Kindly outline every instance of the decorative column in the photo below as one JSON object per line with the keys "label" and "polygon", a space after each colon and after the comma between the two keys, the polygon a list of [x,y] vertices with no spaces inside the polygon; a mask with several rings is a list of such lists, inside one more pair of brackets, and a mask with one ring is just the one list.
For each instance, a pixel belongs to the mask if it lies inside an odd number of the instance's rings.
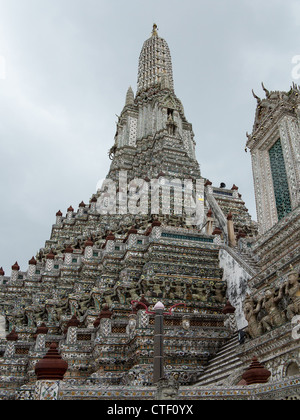
{"label": "decorative column", "polygon": [[35,258],[33,256],[32,259],[28,262],[29,266],[28,268],[27,277],[31,278],[35,275],[37,262]]}
{"label": "decorative column", "polygon": [[6,336],[7,343],[5,351],[4,358],[13,358],[15,354],[15,344],[18,340],[18,335],[15,330],[14,328],[9,335]]}
{"label": "decorative column", "polygon": [[106,316],[101,318],[100,325],[100,331],[101,335],[106,337],[110,335],[112,331],[112,322],[111,318],[112,314],[109,318],[109,314],[106,318]]}
{"label": "decorative column", "polygon": [[16,282],[18,279],[20,268],[20,267],[17,262],[12,266],[11,281],[12,282]]}
{"label": "decorative column", "polygon": [[136,228],[134,227],[132,227],[128,232],[128,248],[131,248],[136,246],[137,244],[137,232],[138,232]]}
{"label": "decorative column", "polygon": [[208,188],[207,189],[207,193],[210,195],[214,194],[213,193],[213,191],[212,182],[208,180],[207,180],[204,185],[204,187]]}
{"label": "decorative column", "polygon": [[67,333],[67,338],[66,340],[67,344],[72,345],[76,344],[77,342],[77,332],[80,322],[77,318],[76,315],[73,315],[71,319],[68,322],[66,328],[65,333]]}
{"label": "decorative column", "polygon": [[114,251],[115,243],[115,237],[111,231],[107,237],[106,236],[106,241],[105,248],[107,252],[110,252]]}
{"label": "decorative column", "polygon": [[60,226],[62,223],[62,217],[63,215],[61,211],[59,210],[56,214],[56,225]]}
{"label": "decorative column", "polygon": [[79,216],[83,216],[84,214],[85,207],[85,203],[82,201],[79,205]]}
{"label": "decorative column", "polygon": [[233,307],[229,301],[227,301],[226,305],[222,311],[226,316],[224,323],[224,326],[228,328],[234,333],[238,330],[235,314],[236,310],[237,309]]}
{"label": "decorative column", "polygon": [[243,239],[247,236],[246,233],[244,233],[240,228],[236,237],[237,242],[239,250],[242,251],[243,249],[243,244],[242,239]]}
{"label": "decorative column", "polygon": [[162,231],[161,226],[161,222],[160,222],[157,220],[152,223],[152,228],[151,237],[154,239],[159,239],[161,236]]}
{"label": "decorative column", "polygon": [[68,363],[64,361],[58,351],[58,347],[57,343],[52,343],[49,350],[44,358],[37,362],[35,367],[35,371],[37,378],[35,389],[35,400],[59,400],[59,391],[60,385],[63,380],[68,368]]}
{"label": "decorative column", "polygon": [[65,265],[70,265],[72,262],[73,252],[73,248],[70,246],[65,249],[65,254],[64,261]]}
{"label": "decorative column", "polygon": [[87,259],[91,259],[93,256],[93,248],[94,244],[92,240],[90,239],[86,241],[85,244],[84,258]]}
{"label": "decorative column", "polygon": [[67,211],[67,220],[69,221],[73,219],[73,216],[74,210],[72,206],[70,206]]}
{"label": "decorative column", "polygon": [[3,280],[4,280],[5,273],[2,267],[0,269],[0,284],[3,284]]}
{"label": "decorative column", "polygon": [[91,212],[95,213],[96,212],[97,198],[95,197],[94,196],[91,200],[90,204],[90,208]]}
{"label": "decorative column", "polygon": [[227,225],[228,235],[229,245],[230,247],[234,247],[237,245],[236,240],[235,232],[234,229],[233,216],[231,212],[230,212],[227,217]]}
{"label": "decorative column", "polygon": [[54,260],[55,256],[52,251],[46,256],[46,265],[45,269],[46,271],[50,271],[53,270],[54,266]]}
{"label": "decorative column", "polygon": [[238,190],[239,188],[234,184],[231,190],[233,191],[233,198],[239,198],[238,195]]}
{"label": "decorative column", "polygon": [[138,317],[137,322],[137,328],[148,328],[149,324],[149,315],[144,311],[146,310],[139,310],[137,314]]}
{"label": "decorative column", "polygon": [[48,332],[48,330],[47,326],[43,323],[37,328],[34,338],[36,339],[35,350],[37,352],[41,352],[45,350],[46,336]]}
{"label": "decorative column", "polygon": [[140,301],[143,304],[137,303],[134,307],[137,312],[137,328],[147,328],[149,325],[149,314],[147,313],[147,309],[150,305],[150,304],[145,298],[143,294]]}
{"label": "decorative column", "polygon": [[94,327],[97,328],[100,326],[100,329],[97,335],[99,334],[102,336],[106,336],[110,335],[111,331],[111,320],[113,313],[114,312],[110,311],[108,304],[104,304],[102,309],[98,317],[94,323]]}
{"label": "decorative column", "polygon": [[213,236],[215,236],[214,241],[215,244],[220,245],[221,245],[223,241],[222,238],[222,232],[220,228],[216,227],[212,233]]}
{"label": "decorative column", "polygon": [[212,235],[213,229],[213,221],[214,223],[213,213],[211,209],[210,209],[207,214],[207,219],[206,230],[206,234],[208,235]]}

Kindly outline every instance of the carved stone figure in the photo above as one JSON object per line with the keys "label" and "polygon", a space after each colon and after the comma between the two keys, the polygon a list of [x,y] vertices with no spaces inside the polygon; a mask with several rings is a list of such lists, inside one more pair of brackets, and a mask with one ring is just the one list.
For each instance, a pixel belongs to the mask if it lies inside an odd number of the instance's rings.
{"label": "carved stone figure", "polygon": [[133,300],[139,300],[139,295],[137,293],[135,288],[133,288],[129,290],[130,298]]}
{"label": "carved stone figure", "polygon": [[94,302],[94,306],[96,311],[99,311],[100,309],[102,298],[102,294],[99,290],[99,289],[94,288],[96,289],[93,289],[92,295]]}
{"label": "carved stone figure", "polygon": [[38,322],[41,322],[46,320],[45,317],[47,316],[47,312],[45,306],[38,306],[34,308],[35,310],[35,311],[34,315],[36,326]]}
{"label": "carved stone figure", "polygon": [[169,281],[167,281],[164,283],[163,298],[168,298],[170,294],[171,289],[171,285]]}
{"label": "carved stone figure", "polygon": [[269,314],[262,319],[262,324],[265,331],[269,331],[276,327],[278,327],[282,325],[286,322],[286,318],[284,312],[278,308],[278,304],[283,297],[283,290],[284,286],[281,286],[277,298],[275,290],[266,290],[262,305],[262,306],[267,312]]}
{"label": "carved stone figure", "polygon": [[123,304],[126,302],[125,294],[124,293],[122,289],[120,288],[118,288],[117,291],[118,298],[120,303]]}
{"label": "carved stone figure", "polygon": [[69,300],[67,299],[63,299],[62,301],[53,308],[52,317],[53,315],[53,322],[59,321],[60,320],[62,315],[67,313],[66,312],[69,310]]}
{"label": "carved stone figure", "polygon": [[170,293],[170,297],[173,299],[184,299],[185,294],[184,289],[184,285],[182,288],[181,284],[177,284],[172,288],[173,290],[174,291]]}
{"label": "carved stone figure", "polygon": [[156,282],[153,286],[153,295],[157,297],[162,297],[163,295],[162,290],[161,292],[160,285],[157,283]]}
{"label": "carved stone figure", "polygon": [[244,303],[244,311],[245,317],[248,323],[248,326],[247,331],[251,338],[256,338],[262,335],[263,331],[263,329],[262,325],[258,320],[258,315],[261,309],[262,304],[262,300],[261,300],[256,304],[253,299],[253,298],[248,295]]}
{"label": "carved stone figure", "polygon": [[197,285],[199,286],[192,286],[192,290],[196,292],[194,293],[192,293],[192,297],[194,300],[198,300],[202,302],[206,302],[207,300],[207,294],[206,287],[202,284]]}
{"label": "carved stone figure", "polygon": [[213,298],[214,301],[221,304],[225,303],[226,298],[225,285],[220,283],[217,283],[215,286],[215,292]]}
{"label": "carved stone figure", "polygon": [[300,315],[300,289],[299,276],[298,272],[294,271],[290,272],[288,276],[288,280],[285,284],[285,294],[289,296],[292,302],[292,303],[288,305],[287,310],[287,316],[288,320],[292,320],[296,315]]}
{"label": "carved stone figure", "polygon": [[7,319],[10,324],[16,327],[21,326],[26,324],[26,317],[24,313],[25,312],[17,312],[19,313],[15,313],[11,316],[7,316]]}
{"label": "carved stone figure", "polygon": [[86,295],[81,298],[78,303],[78,307],[77,311],[80,316],[83,316],[87,310],[90,306],[92,299],[93,298],[89,295]]}
{"label": "carved stone figure", "polygon": [[174,400],[178,398],[179,384],[178,379],[178,375],[174,374],[168,379],[166,378],[162,378],[157,384],[157,398],[155,399],[162,400]]}
{"label": "carved stone figure", "polygon": [[104,299],[106,303],[110,306],[113,305],[113,301],[112,299],[116,294],[115,290],[113,293],[109,292],[105,292],[104,295]]}

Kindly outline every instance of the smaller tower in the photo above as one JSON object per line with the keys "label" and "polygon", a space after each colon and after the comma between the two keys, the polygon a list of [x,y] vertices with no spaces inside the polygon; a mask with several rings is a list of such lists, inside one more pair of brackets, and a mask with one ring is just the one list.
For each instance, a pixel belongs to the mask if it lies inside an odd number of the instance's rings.
{"label": "smaller tower", "polygon": [[263,234],[300,205],[300,89],[294,83],[289,92],[270,92],[263,86],[266,95],[266,99],[261,99],[252,92],[257,101],[257,108],[252,135],[247,134],[248,139],[246,147],[251,151],[257,213],[260,233]]}
{"label": "smaller tower", "polygon": [[132,88],[130,87],[129,86],[126,97],[126,101],[125,106],[135,105],[134,104],[134,93]]}
{"label": "smaller tower", "polygon": [[18,280],[19,273],[20,269],[20,267],[17,262],[12,266],[11,279],[11,281],[12,283]]}

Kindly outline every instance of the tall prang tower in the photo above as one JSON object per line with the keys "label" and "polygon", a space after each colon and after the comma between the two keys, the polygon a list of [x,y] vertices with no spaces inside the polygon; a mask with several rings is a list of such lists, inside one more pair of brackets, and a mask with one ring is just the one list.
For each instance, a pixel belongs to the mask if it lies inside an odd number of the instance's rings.
{"label": "tall prang tower", "polygon": [[135,98],[132,88],[128,89],[125,106],[119,118],[115,139],[115,143],[111,151],[112,164],[108,176],[112,179],[117,179],[116,172],[127,169],[129,178],[155,178],[162,174],[176,178],[200,178],[200,170],[196,159],[194,135],[191,124],[187,121],[181,101],[176,96],[174,90],[173,74],[171,56],[167,42],[162,38],[158,36],[156,24],[154,25],[152,35],[143,45],[139,60],[137,91]]}

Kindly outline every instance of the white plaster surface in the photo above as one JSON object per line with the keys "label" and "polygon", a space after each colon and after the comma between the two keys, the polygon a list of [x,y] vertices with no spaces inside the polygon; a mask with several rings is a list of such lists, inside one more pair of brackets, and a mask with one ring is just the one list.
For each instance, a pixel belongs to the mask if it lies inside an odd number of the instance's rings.
{"label": "white plaster surface", "polygon": [[7,333],[6,334],[5,327],[5,318],[2,316],[0,316],[0,338],[5,338]]}
{"label": "white plaster surface", "polygon": [[243,329],[248,325],[243,312],[243,302],[247,293],[249,293],[248,282],[251,277],[227,251],[223,249],[220,249],[219,257],[220,261],[220,267],[224,269],[223,279],[227,284],[227,296],[230,302],[236,309],[236,314],[235,312],[238,328]]}

